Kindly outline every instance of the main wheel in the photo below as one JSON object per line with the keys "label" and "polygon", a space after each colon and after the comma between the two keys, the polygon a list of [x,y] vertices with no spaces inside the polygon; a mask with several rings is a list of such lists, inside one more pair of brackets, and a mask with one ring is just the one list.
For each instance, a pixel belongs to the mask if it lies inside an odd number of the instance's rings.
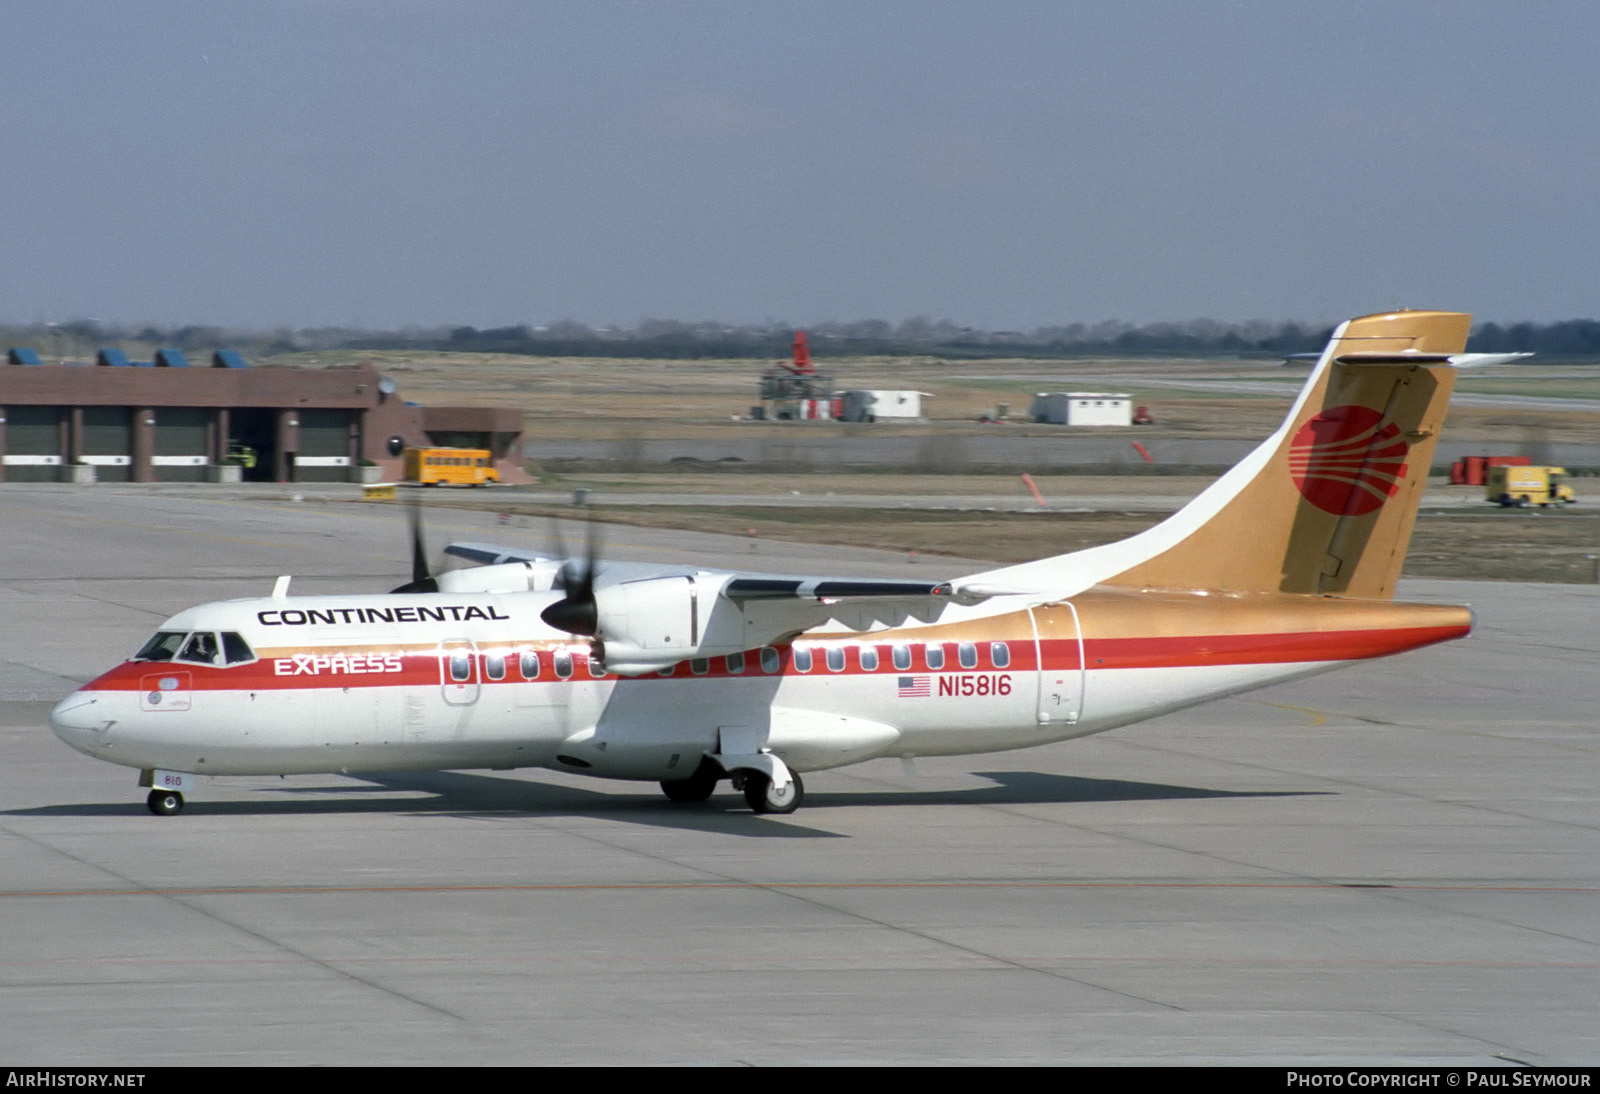
{"label": "main wheel", "polygon": [[176,791],[152,790],[147,797],[147,806],[151,813],[158,816],[170,816],[178,814],[184,808],[184,799],[182,794]]}
{"label": "main wheel", "polygon": [[774,790],[770,778],[760,773],[751,773],[746,780],[744,790],[745,799],[754,813],[761,814],[792,814],[802,803],[804,795],[803,784],[798,773],[791,773],[791,781],[781,792]]}
{"label": "main wheel", "polygon": [[690,777],[680,780],[663,780],[660,784],[662,790],[671,801],[681,803],[700,803],[706,801],[714,792],[721,775],[720,768],[706,760]]}

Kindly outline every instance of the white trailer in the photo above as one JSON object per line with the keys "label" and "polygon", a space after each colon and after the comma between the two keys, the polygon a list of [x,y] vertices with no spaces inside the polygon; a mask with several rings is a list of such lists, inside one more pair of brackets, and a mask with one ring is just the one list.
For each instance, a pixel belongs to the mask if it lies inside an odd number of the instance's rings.
{"label": "white trailer", "polygon": [[1121,393],[1057,392],[1043,392],[1035,394],[1030,413],[1035,422],[1076,426],[1131,426],[1132,419],[1131,395]]}
{"label": "white trailer", "polygon": [[892,419],[896,420],[923,419],[922,398],[931,397],[931,393],[912,390],[878,390],[850,390],[842,393],[842,421],[867,422]]}

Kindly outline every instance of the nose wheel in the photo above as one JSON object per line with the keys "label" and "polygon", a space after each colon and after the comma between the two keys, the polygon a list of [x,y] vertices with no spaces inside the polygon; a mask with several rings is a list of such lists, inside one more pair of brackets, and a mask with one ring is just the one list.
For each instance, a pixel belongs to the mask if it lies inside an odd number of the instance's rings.
{"label": "nose wheel", "polygon": [[185,803],[183,795],[177,791],[165,790],[152,790],[147,798],[147,806],[151,813],[158,816],[170,816],[178,814],[183,808]]}

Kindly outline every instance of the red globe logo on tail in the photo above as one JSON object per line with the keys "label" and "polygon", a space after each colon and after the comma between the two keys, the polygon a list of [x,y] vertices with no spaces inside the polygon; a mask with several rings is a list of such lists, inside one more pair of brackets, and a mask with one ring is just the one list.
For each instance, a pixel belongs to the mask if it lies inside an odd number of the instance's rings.
{"label": "red globe logo on tail", "polygon": [[1406,471],[1405,459],[1409,449],[1395,423],[1385,421],[1381,412],[1355,404],[1328,409],[1305,423],[1292,439],[1289,455],[1290,472],[1299,491],[1310,503],[1329,513],[1360,516],[1374,511],[1398,491]]}

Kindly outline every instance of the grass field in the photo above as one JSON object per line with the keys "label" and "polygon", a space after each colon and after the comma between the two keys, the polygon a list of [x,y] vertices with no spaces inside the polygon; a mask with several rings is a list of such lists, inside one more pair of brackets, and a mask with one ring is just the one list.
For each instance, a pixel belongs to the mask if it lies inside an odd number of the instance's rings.
{"label": "grass field", "polygon": [[[927,422],[872,426],[831,423],[764,423],[747,420],[758,376],[771,360],[676,361],[592,358],[536,358],[490,354],[340,351],[278,357],[269,363],[321,367],[367,361],[395,378],[405,397],[432,404],[518,406],[526,416],[528,436],[544,439],[707,439],[787,428],[821,430],[844,441],[882,430],[934,438],[974,436],[998,428],[1059,437],[1061,427],[1035,425],[1025,419],[1034,392],[1045,390],[1125,391],[1153,410],[1158,424],[1138,430],[1138,438],[1262,438],[1276,428],[1305,376],[1304,368],[1284,368],[1278,360],[1115,358],[960,360],[870,357],[817,362],[839,388],[916,388],[932,394]],[[993,512],[903,508],[894,498],[955,494],[1015,500],[1023,489],[1013,475],[753,474],[710,465],[699,469],[665,468],[657,474],[544,475],[544,485],[604,492],[705,494],[709,503],[700,506],[636,505],[600,512],[600,520],[746,535],[757,545],[767,538],[915,551],[933,564],[941,557],[1000,562],[1024,560],[1116,540],[1148,527],[1160,516],[1142,512]],[[1600,554],[1600,522],[1583,507],[1567,512],[1503,512],[1485,508],[1421,514],[1405,571],[1414,575],[1535,581],[1594,581],[1594,562],[1584,556]],[[1594,443],[1600,436],[1600,414],[1586,408],[1457,407],[1452,408],[1442,439],[1514,451],[1545,443]],[[1476,393],[1600,399],[1600,367],[1566,363],[1553,367],[1503,366],[1463,374],[1460,389]],[[1190,497],[1211,480],[1154,474],[1039,476],[1046,497],[1079,494]],[[883,496],[884,508],[818,505],[809,508],[717,506],[718,493],[793,495],[827,498],[828,493]],[[429,502],[496,508],[517,522],[573,515],[572,508],[520,504],[510,493],[468,500],[452,493]],[[1014,424],[1002,428],[977,422],[1006,403]],[[1600,509],[1600,488],[1577,481],[1580,498]]]}
{"label": "grass field", "polygon": [[[413,351],[337,351],[277,356],[266,364],[322,368],[366,361],[395,378],[404,396],[424,403],[519,407],[527,417],[529,435],[551,440],[634,437],[689,438],[769,431],[775,424],[747,421],[760,372],[773,362],[759,359],[682,361],[593,358],[551,358]],[[1046,390],[1107,390],[1125,392],[1154,411],[1156,426],[1140,428],[1140,437],[1260,437],[1275,427],[1304,379],[1304,370],[1284,368],[1275,360],[1151,358],[996,359],[984,361],[869,357],[817,362],[839,388],[916,388],[930,393],[927,422],[887,425],[901,434],[944,436],[993,429],[977,421],[1006,403],[1015,430],[1051,435],[1061,427],[1035,425],[1025,419],[1034,392]],[[1444,441],[1507,441],[1592,442],[1600,431],[1600,416],[1588,410],[1457,408],[1447,423]],[[1600,399],[1600,368],[1573,366],[1545,373],[1536,368],[1501,365],[1462,377],[1462,391]],[[887,428],[814,423],[841,432]],[[1250,390],[1222,390],[1240,384]]]}
{"label": "grass field", "polygon": [[[571,519],[580,514],[610,524],[670,528],[745,536],[752,542],[752,569],[759,569],[760,544],[767,539],[909,552],[936,570],[946,558],[972,562],[1019,562],[1120,540],[1158,523],[1165,513],[1105,511],[1079,512],[916,509],[816,505],[808,507],[637,505],[581,510],[569,506],[517,502],[510,494],[488,497],[453,494],[429,499],[433,504],[495,510],[510,524],[536,529],[553,518]],[[1600,514],[1584,510],[1500,510],[1486,504],[1482,510],[1423,510],[1417,522],[1404,572],[1407,576],[1573,583],[1596,581],[1596,556],[1600,556]]]}

